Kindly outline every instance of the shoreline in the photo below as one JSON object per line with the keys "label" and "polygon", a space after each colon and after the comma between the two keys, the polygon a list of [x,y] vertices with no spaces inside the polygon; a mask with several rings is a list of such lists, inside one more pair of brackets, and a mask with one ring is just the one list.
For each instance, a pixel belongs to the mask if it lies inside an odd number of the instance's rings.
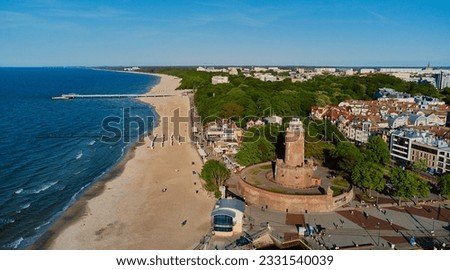
{"label": "shoreline", "polygon": [[[174,129],[172,123],[162,122],[171,117],[175,109],[180,109],[180,116],[185,116],[190,107],[188,97],[180,95],[181,91],[176,90],[181,80],[173,76],[148,73],[139,74],[158,76],[161,80],[147,91],[153,93],[177,93],[176,97],[140,98],[138,100],[154,108],[158,121],[154,128],[144,135],[144,142],[136,142],[127,152],[125,156],[105,177],[94,184],[68,209],[60,217],[29,249],[190,249],[196,246],[203,235],[207,233],[210,227],[209,215],[215,201],[208,193],[201,188],[201,181],[193,171],[200,171],[202,164],[194,146],[188,141],[180,144],[176,142],[170,147],[168,136]],[[166,134],[166,140],[164,148],[157,142],[154,150],[150,148],[150,134]],[[189,123],[182,123],[180,134],[188,139]],[[179,224],[184,220],[189,220],[185,227]],[[162,193],[161,188],[168,190]]]}

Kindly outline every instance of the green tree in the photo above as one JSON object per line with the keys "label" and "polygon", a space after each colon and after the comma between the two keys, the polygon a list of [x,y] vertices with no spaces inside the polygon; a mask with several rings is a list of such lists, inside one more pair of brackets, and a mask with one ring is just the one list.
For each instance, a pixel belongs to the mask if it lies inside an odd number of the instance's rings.
{"label": "green tree", "polygon": [[230,172],[224,164],[216,160],[208,160],[203,166],[202,170],[200,175],[203,180],[205,180],[205,188],[206,190],[214,192],[215,196],[219,199],[220,195],[219,187],[225,185],[226,181],[230,176]]}
{"label": "green tree", "polygon": [[243,142],[239,151],[236,155],[235,158],[238,163],[243,166],[247,166],[259,163],[261,159],[260,158],[259,151],[257,146],[255,142]]}
{"label": "green tree", "polygon": [[366,192],[371,198],[372,194],[372,190],[381,191],[383,190],[386,184],[382,168],[377,164],[373,162],[360,162],[353,169],[351,177],[352,181],[355,185],[365,189]]}
{"label": "green tree", "polygon": [[272,160],[276,158],[275,151],[275,146],[263,137],[260,137],[257,141],[251,142],[243,142],[239,151],[236,155],[235,158],[238,163],[243,166],[248,166],[259,163]]}
{"label": "green tree", "polygon": [[391,170],[391,179],[393,184],[394,192],[395,196],[399,197],[399,205],[401,205],[401,199],[410,199],[416,197],[422,198],[428,196],[430,191],[430,187],[429,187],[428,183],[423,180],[412,171],[404,170],[398,166]]}
{"label": "green tree", "polygon": [[358,148],[350,142],[344,142],[346,141],[342,142],[339,142],[336,147],[336,148],[331,151],[331,156],[337,160],[337,163],[340,169],[345,172],[349,174],[351,174],[351,173],[353,169],[362,159],[362,155]]}
{"label": "green tree", "polygon": [[[290,115],[307,116],[314,105],[336,104],[347,99],[371,99],[375,91],[381,87],[387,87],[414,94],[419,93],[435,97],[444,97],[446,101],[450,103],[450,89],[445,89],[440,93],[430,85],[419,85],[415,83],[406,82],[396,77],[383,74],[376,74],[365,76],[340,77],[329,75],[315,76],[313,80],[293,83],[289,80],[273,82],[264,82],[254,78],[247,78],[242,75],[229,77],[230,83],[226,84],[212,85],[211,80],[212,75],[221,75],[221,73],[198,72],[192,69],[184,68],[143,68],[143,71],[158,72],[177,76],[182,78],[180,89],[196,89],[194,100],[199,113],[202,118],[214,115],[220,116],[225,115],[241,115],[241,111],[244,116],[258,116],[267,115],[267,109],[271,107],[271,112],[280,115]],[[227,103],[234,103],[234,105],[223,107]],[[243,110],[235,105],[242,106]]]}
{"label": "green tree", "polygon": [[388,164],[390,160],[390,153],[389,148],[386,142],[379,136],[372,136],[368,141],[366,148],[366,153],[368,160],[369,160],[376,163],[383,164]]}
{"label": "green tree", "polygon": [[243,116],[244,112],[244,107],[234,102],[228,102],[223,105],[222,114],[223,118],[239,117]]}
{"label": "green tree", "polygon": [[445,174],[440,177],[439,176],[439,181],[440,193],[447,198],[450,198],[450,174]]}
{"label": "green tree", "polygon": [[417,172],[422,171],[426,171],[428,167],[427,161],[424,159],[420,159],[418,160],[414,162],[413,161],[412,167],[413,165],[413,170]]}

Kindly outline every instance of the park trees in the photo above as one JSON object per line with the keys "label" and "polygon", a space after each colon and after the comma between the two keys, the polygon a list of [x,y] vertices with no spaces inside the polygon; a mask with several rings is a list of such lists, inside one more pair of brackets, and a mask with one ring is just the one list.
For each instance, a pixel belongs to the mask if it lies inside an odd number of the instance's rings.
{"label": "park trees", "polygon": [[228,102],[223,105],[221,116],[225,118],[240,117],[242,117],[244,113],[244,107],[234,102]]}
{"label": "park trees", "polygon": [[198,72],[192,69],[174,68],[167,68],[157,69],[153,68],[145,71],[158,72],[177,76],[182,78],[180,89],[196,89],[195,96],[195,102],[200,116],[204,118],[211,116],[222,116],[226,115],[247,117],[252,116],[262,116],[269,107],[273,113],[285,116],[290,115],[307,116],[310,111],[310,107],[316,105],[337,104],[342,101],[350,99],[370,99],[379,87],[387,87],[414,94],[419,93],[435,97],[440,97],[444,96],[446,101],[450,103],[450,88],[446,88],[440,93],[430,85],[421,85],[404,81],[393,76],[382,74],[374,74],[367,76],[354,76],[344,77],[328,75],[315,76],[313,80],[294,83],[288,80],[273,82],[264,82],[255,78],[248,78],[242,75],[229,77],[230,84],[211,85],[211,77],[215,75],[226,75],[221,73]]}
{"label": "park trees", "polygon": [[369,138],[366,148],[366,158],[371,161],[380,164],[384,164],[382,165],[389,163],[390,157],[390,153],[389,148],[386,142],[379,136],[373,136]]}
{"label": "park trees", "polygon": [[439,178],[439,183],[440,191],[441,195],[445,196],[446,198],[450,198],[450,174],[445,174],[440,177]]}
{"label": "park trees", "polygon": [[217,198],[219,198],[221,194],[220,195],[219,187],[225,185],[226,181],[230,176],[230,172],[223,163],[216,160],[208,160],[203,166],[202,170],[200,175],[203,180],[205,180],[205,189],[214,193]]}
{"label": "park trees", "polygon": [[372,190],[381,191],[384,189],[386,182],[384,178],[384,174],[381,166],[373,162],[359,162],[355,167],[352,172],[351,178],[353,183],[357,186],[362,187],[371,198],[372,195]]}
{"label": "park trees", "polygon": [[331,156],[337,160],[337,163],[340,169],[350,175],[353,169],[362,159],[362,155],[360,151],[356,146],[349,142],[344,141],[338,143],[335,148],[331,152]]}
{"label": "park trees", "polygon": [[426,171],[428,167],[427,162],[425,159],[420,159],[418,160],[413,162],[412,166],[414,171],[418,172],[422,171]]}
{"label": "park trees", "polygon": [[422,198],[428,196],[430,191],[430,188],[428,184],[412,171],[404,170],[400,167],[397,166],[392,169],[391,174],[391,178],[393,186],[394,191],[394,195],[399,198],[399,205],[401,205],[401,199],[410,199],[416,197]]}
{"label": "park trees", "polygon": [[252,142],[243,142],[239,151],[236,155],[235,158],[238,163],[243,166],[248,166],[259,163],[272,160],[276,158],[275,151],[275,146],[263,137],[262,137],[257,140]]}
{"label": "park trees", "polygon": [[244,140],[239,151],[236,155],[235,158],[238,163],[243,166],[248,166],[262,162],[274,160],[276,157],[275,147],[273,143],[277,141],[277,136],[279,133],[279,127],[275,125],[265,125],[260,127],[254,127],[250,129],[244,135]]}

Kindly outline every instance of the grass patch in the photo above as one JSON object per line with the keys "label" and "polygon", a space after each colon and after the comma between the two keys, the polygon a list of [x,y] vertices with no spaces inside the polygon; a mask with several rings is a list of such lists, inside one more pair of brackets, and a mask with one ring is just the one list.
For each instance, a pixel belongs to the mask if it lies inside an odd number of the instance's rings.
{"label": "grass patch", "polygon": [[333,196],[337,196],[342,194],[345,189],[344,189],[340,187],[334,186],[332,186],[330,187],[333,192]]}
{"label": "grass patch", "polygon": [[332,186],[344,188],[345,190],[345,188],[349,188],[350,187],[350,183],[341,177],[336,177],[338,178],[333,179],[331,183],[332,185]]}

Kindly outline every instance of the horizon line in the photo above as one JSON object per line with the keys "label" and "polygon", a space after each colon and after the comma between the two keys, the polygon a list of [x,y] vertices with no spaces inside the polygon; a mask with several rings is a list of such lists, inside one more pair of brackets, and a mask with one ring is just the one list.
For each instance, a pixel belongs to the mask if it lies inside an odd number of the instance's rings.
{"label": "horizon line", "polygon": [[[205,65],[206,64],[198,65],[200,64],[180,65],[172,64],[158,65],[126,65],[120,64],[122,65],[54,65],[18,66],[10,65],[12,66],[0,66],[0,68],[87,68],[126,67],[155,67],[153,68],[170,67],[188,68],[195,67],[291,67],[310,68],[314,68],[318,67],[323,68],[425,68],[428,66],[426,65],[421,66],[417,65],[283,65],[265,64],[257,65],[253,64],[235,65],[225,65],[221,64],[215,65],[211,64]],[[449,65],[445,65],[429,66],[432,68],[450,68],[450,64]]]}

